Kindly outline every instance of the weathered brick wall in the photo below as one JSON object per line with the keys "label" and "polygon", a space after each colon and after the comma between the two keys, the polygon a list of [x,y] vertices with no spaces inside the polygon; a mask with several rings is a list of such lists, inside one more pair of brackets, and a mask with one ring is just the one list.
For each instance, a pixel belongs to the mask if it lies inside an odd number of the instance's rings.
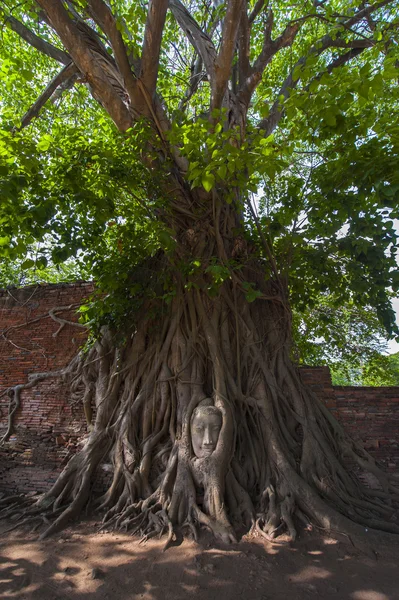
{"label": "weathered brick wall", "polygon": [[[29,374],[60,369],[66,366],[85,340],[85,332],[68,324],[56,335],[60,325],[49,317],[49,310],[57,306],[74,307],[59,315],[76,322],[75,308],[93,291],[93,284],[80,282],[73,284],[34,286],[18,290],[0,290],[0,437],[7,429],[8,398],[4,393],[9,387],[27,381]],[[49,379],[23,392],[21,406],[15,417],[16,430],[9,440],[0,448],[0,491],[44,491],[54,482],[59,472],[84,440],[87,430],[81,403],[75,404],[68,394],[68,386],[57,379]],[[389,469],[399,468],[399,387],[381,388],[333,387],[328,367],[300,367],[301,378],[339,419],[351,436],[363,443],[373,456]],[[110,475],[99,473],[100,480]]]}
{"label": "weathered brick wall", "polygon": [[[27,382],[29,374],[58,370],[66,366],[84,342],[86,335],[84,330],[67,324],[58,332],[60,325],[49,316],[49,310],[59,307],[73,307],[58,313],[60,317],[77,322],[76,309],[93,290],[93,284],[83,282],[69,285],[30,286],[22,289],[0,290],[0,439],[6,430],[9,398],[3,393],[11,386]],[[44,381],[22,393],[21,406],[15,415],[16,430],[7,443],[0,447],[0,491],[35,490],[41,491],[48,488],[69,458],[76,450],[87,430],[81,404],[74,404],[69,397],[67,387],[57,378]]]}
{"label": "weathered brick wall", "polygon": [[336,413],[339,420],[343,423],[346,430],[354,439],[362,443],[371,454],[389,470],[399,470],[399,387],[348,387],[335,387]]}
{"label": "weathered brick wall", "polygon": [[330,371],[328,367],[300,367],[302,381],[311,387],[316,394],[320,397],[329,409],[342,424],[351,437],[362,444],[369,453],[387,470],[399,470],[399,387],[366,387],[332,386]]}

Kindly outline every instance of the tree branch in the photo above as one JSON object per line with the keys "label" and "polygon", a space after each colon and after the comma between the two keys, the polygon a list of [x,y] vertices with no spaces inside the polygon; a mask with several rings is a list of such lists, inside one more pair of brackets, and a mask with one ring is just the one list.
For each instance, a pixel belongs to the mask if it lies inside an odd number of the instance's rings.
{"label": "tree branch", "polygon": [[50,20],[52,25],[57,32],[61,40],[70,53],[75,63],[81,72],[86,78],[92,89],[94,96],[100,101],[119,129],[123,131],[132,126],[132,117],[129,110],[119,95],[110,81],[106,73],[101,67],[99,62],[92,50],[85,41],[80,31],[62,4],[57,0],[36,0],[39,5],[45,10]]}
{"label": "tree branch", "polygon": [[[164,140],[163,131],[168,128],[168,122],[158,98],[154,98],[156,81],[158,70],[159,56],[158,58],[155,76],[154,91],[151,97],[146,87],[141,79],[137,79],[131,68],[129,59],[123,39],[119,31],[113,14],[103,0],[88,0],[90,14],[98,24],[110,41],[114,52],[117,66],[121,75],[133,109],[136,116],[140,116],[144,114],[152,117],[159,131],[160,137]],[[140,61],[136,60],[137,64],[137,68],[140,69]]]}
{"label": "tree branch", "polygon": [[[274,103],[270,112],[269,116],[258,124],[258,128],[264,130],[266,137],[272,133],[278,124],[284,113],[284,110],[281,105],[281,101],[277,99]],[[316,77],[320,78],[324,72],[330,72],[334,69],[345,64],[365,50],[368,46],[361,45],[359,48],[352,48],[350,51],[331,62],[324,71]],[[293,80],[293,73],[296,67],[300,66],[305,64],[307,58],[303,57],[298,60],[294,68],[286,79],[279,91],[278,97],[283,96],[287,98],[290,90],[296,88],[300,79]]]}
{"label": "tree branch", "polygon": [[369,17],[372,13],[385,6],[393,2],[392,0],[383,0],[360,10],[351,18],[349,18],[343,25],[346,29],[357,23],[364,18]]}
{"label": "tree branch", "polygon": [[16,33],[29,44],[44,54],[65,65],[69,65],[71,58],[68,54],[42,39],[41,38],[12,16],[6,16],[4,22],[6,24]]}
{"label": "tree branch", "polygon": [[244,0],[228,0],[226,15],[223,22],[222,33],[222,38],[220,50],[216,60],[215,77],[211,79],[212,98],[211,99],[211,110],[215,108],[220,108],[225,94],[231,71],[231,67],[236,46],[237,37],[241,19],[241,11]]}
{"label": "tree branch", "polygon": [[195,61],[193,61],[192,74],[191,74],[189,86],[186,91],[184,96],[179,104],[179,110],[183,111],[190,100],[197,90],[200,83],[206,78],[206,74],[203,70],[203,65],[201,57],[197,56]]}
{"label": "tree branch", "polygon": [[240,27],[238,37],[238,59],[239,81],[239,89],[243,86],[246,78],[248,77],[251,68],[250,63],[250,25],[248,17],[246,4],[242,4]]}
{"label": "tree branch", "polygon": [[169,7],[172,13],[179,25],[186,35],[189,41],[197,52],[201,57],[210,80],[213,80],[215,76],[215,64],[217,56],[216,50],[212,41],[207,34],[202,31],[200,27],[180,1],[181,0],[169,0]]}
{"label": "tree branch", "polygon": [[51,96],[50,101],[54,104],[61,98],[65,91],[72,89],[77,82],[81,82],[81,75],[78,69],[76,69],[76,72],[58,86],[58,87]]}
{"label": "tree branch", "polygon": [[292,45],[299,29],[299,23],[289,23],[281,35],[276,40],[272,40],[271,35],[273,23],[273,14],[271,10],[270,13],[268,23],[265,33],[265,37],[262,50],[254,64],[254,71],[263,73],[265,68],[275,54],[281,49]]}
{"label": "tree branch", "polygon": [[257,0],[257,1],[253,9],[248,18],[250,26],[251,25],[252,25],[256,18],[263,8],[265,3],[265,0]]}
{"label": "tree branch", "polygon": [[261,80],[264,71],[266,67],[270,62],[275,54],[277,54],[281,49],[292,45],[299,30],[300,23],[289,23],[281,35],[276,40],[272,40],[272,31],[274,19],[272,10],[270,10],[265,31],[263,47],[242,87],[239,92],[238,96],[241,101],[247,108],[254,91]]}
{"label": "tree branch", "polygon": [[78,72],[76,65],[70,61],[69,65],[65,66],[50,82],[38,99],[24,115],[21,122],[20,130],[29,125],[34,118],[38,117],[41,110],[47,101],[60,86],[72,76]]}
{"label": "tree branch", "polygon": [[102,0],[88,0],[88,8],[90,14],[107,36],[111,44],[114,54],[117,66],[121,74],[132,104],[134,104],[134,98],[137,93],[137,89],[125,45],[121,34],[117,27],[114,16],[106,3]]}
{"label": "tree branch", "polygon": [[[338,47],[345,48],[352,48],[349,52],[334,60],[327,68],[328,73],[335,68],[344,64],[359,54],[365,49],[374,45],[374,40],[365,38],[352,40],[343,40],[338,37],[334,39],[329,35],[325,35],[320,41],[318,45],[313,47],[308,54],[320,54],[328,48]],[[368,19],[373,12],[391,3],[393,0],[382,0],[382,1],[361,9],[352,17],[336,24],[346,30],[364,18]],[[280,101],[276,100],[273,105],[271,110],[269,116],[258,124],[258,128],[265,130],[265,135],[270,135],[277,125],[283,114]],[[296,67],[304,65],[306,61],[306,57],[301,57],[296,64],[289,75],[284,82],[279,92],[278,96],[282,95],[287,98],[290,90],[295,88],[298,84],[300,78],[293,80],[293,73]]]}
{"label": "tree branch", "polygon": [[163,32],[169,0],[150,0],[147,16],[144,37],[141,66],[140,78],[147,91],[151,99],[155,95],[156,85],[158,75],[160,52]]}
{"label": "tree branch", "polygon": [[360,54],[367,46],[360,46],[357,48],[353,48],[343,55],[342,55],[330,63],[327,67],[326,71],[330,73],[336,68],[342,66]]}
{"label": "tree branch", "polygon": [[328,47],[333,48],[342,48],[347,49],[351,48],[356,49],[362,48],[361,49],[369,48],[375,45],[375,40],[366,38],[360,39],[349,40],[345,40],[337,38],[338,39],[331,39]]}

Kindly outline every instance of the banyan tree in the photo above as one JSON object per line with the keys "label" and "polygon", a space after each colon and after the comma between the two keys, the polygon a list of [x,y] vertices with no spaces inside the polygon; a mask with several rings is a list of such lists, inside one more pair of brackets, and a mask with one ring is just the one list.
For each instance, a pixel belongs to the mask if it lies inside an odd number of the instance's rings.
{"label": "banyan tree", "polygon": [[[77,517],[88,503],[102,513],[104,526],[121,528],[149,537],[163,532],[169,545],[177,528],[188,528],[195,536],[202,525],[227,543],[252,527],[270,540],[281,534],[294,541],[300,523],[312,523],[324,530],[338,530],[352,536],[367,528],[398,534],[399,478],[382,471],[364,449],[350,439],[324,405],[300,382],[293,340],[293,305],[297,315],[314,305],[316,294],[372,308],[391,333],[394,327],[389,295],[398,283],[395,271],[395,237],[391,218],[397,209],[397,45],[398,3],[394,1],[365,2],[326,1],[289,3],[283,1],[133,0],[11,0],[2,2],[2,160],[1,253],[9,261],[25,254],[25,266],[59,264],[73,256],[90,266],[100,293],[81,309],[82,320],[92,329],[89,342],[62,372],[38,374],[9,393],[14,400],[45,377],[61,376],[84,405],[89,432],[85,446],[70,460],[52,488],[24,513],[50,517],[47,536]],[[112,481],[102,497],[94,497],[90,489],[97,469],[104,460],[112,465]],[[367,487],[360,474],[370,473],[375,485]]]}

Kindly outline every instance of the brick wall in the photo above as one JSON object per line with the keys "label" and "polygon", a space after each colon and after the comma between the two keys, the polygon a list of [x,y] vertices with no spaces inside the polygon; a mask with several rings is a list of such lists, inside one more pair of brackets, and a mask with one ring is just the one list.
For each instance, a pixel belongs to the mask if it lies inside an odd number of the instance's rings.
{"label": "brick wall", "polygon": [[[49,310],[57,306],[72,307],[59,315],[76,322],[76,308],[93,290],[93,284],[81,282],[72,284],[33,286],[17,290],[0,290],[0,385],[0,437],[7,427],[8,398],[3,394],[8,387],[27,381],[28,374],[59,369],[66,366],[85,340],[85,332],[68,324],[57,333],[60,325],[50,318]],[[63,467],[84,441],[87,431],[81,404],[73,402],[68,393],[68,387],[58,379],[49,379],[23,392],[21,407],[16,414],[16,431],[0,449],[0,491],[44,491],[52,484]],[[372,455],[388,469],[399,469],[399,387],[385,388],[333,387],[328,367],[300,367],[302,381],[310,387],[342,423],[350,435],[363,443]],[[106,473],[102,473],[100,479],[110,476]]]}
{"label": "brick wall", "polygon": [[346,430],[353,438],[362,443],[371,454],[389,470],[399,470],[399,387],[341,387],[334,387],[335,394],[337,418],[344,424]]}
{"label": "brick wall", "polygon": [[[68,320],[77,321],[76,308],[93,290],[93,284],[81,282],[71,285],[57,285],[31,286],[21,289],[0,290],[0,439],[7,429],[8,399],[4,392],[10,386],[27,382],[29,374],[57,370],[66,366],[84,342],[87,333],[81,329],[67,324],[58,332],[60,325],[49,316],[49,310],[58,307],[73,307],[56,314]],[[81,404],[74,404],[69,396],[67,387],[57,378],[44,381],[30,389],[23,391],[21,405],[15,416],[16,430],[7,443],[0,447],[0,491],[41,491],[48,488],[69,458],[76,450],[86,432],[86,426]]]}
{"label": "brick wall", "polygon": [[387,470],[399,470],[399,387],[368,387],[332,386],[330,371],[328,367],[300,367],[302,381],[311,387],[316,394],[320,397],[329,409],[343,425],[351,437],[362,444]]}

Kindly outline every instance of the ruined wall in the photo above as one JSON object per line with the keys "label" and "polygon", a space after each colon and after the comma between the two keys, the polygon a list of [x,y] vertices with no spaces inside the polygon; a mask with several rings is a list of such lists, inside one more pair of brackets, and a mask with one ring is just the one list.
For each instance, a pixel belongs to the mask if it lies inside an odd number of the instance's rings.
{"label": "ruined wall", "polygon": [[[16,290],[0,290],[0,439],[4,434],[7,428],[9,398],[5,392],[11,386],[27,382],[29,374],[60,370],[66,366],[86,339],[86,331],[68,324],[60,329],[61,323],[52,319],[48,311],[59,307],[54,316],[77,322],[76,309],[93,290],[93,284],[83,282],[70,285],[31,286]],[[0,447],[0,491],[32,491],[48,489],[71,455],[75,453],[87,430],[81,403],[74,403],[69,396],[67,387],[58,377],[41,382],[33,388],[23,391],[21,405],[15,415],[16,429],[7,443]]]}
{"label": "ruined wall", "polygon": [[[63,309],[55,314],[67,320],[77,321],[76,308],[93,292],[93,284],[79,282],[74,284],[32,286],[18,290],[0,290],[0,439],[6,430],[9,399],[6,392],[10,386],[28,382],[28,374],[61,369],[66,366],[84,342],[87,334],[82,329],[69,325],[60,328],[60,323],[52,319],[49,312],[56,307]],[[31,491],[43,491],[49,488],[68,460],[85,440],[87,429],[81,404],[71,398],[68,387],[59,378],[46,380],[23,392],[21,406],[16,414],[16,428],[9,441],[0,447],[0,492]],[[399,469],[399,387],[383,388],[333,387],[328,367],[301,367],[301,378],[338,418],[351,436],[362,442],[372,455],[390,470]],[[105,472],[98,474],[98,486],[109,475]]]}
{"label": "ruined wall", "polygon": [[386,387],[332,386],[330,371],[328,367],[301,367],[302,382],[311,386],[314,391],[323,401],[329,409],[342,424],[351,437],[362,444],[368,452],[388,470],[399,470],[399,387]]}
{"label": "ruined wall", "polygon": [[361,442],[368,451],[377,460],[382,463],[387,470],[399,470],[399,387],[341,387],[334,387],[335,394],[337,417],[343,423],[346,430],[353,438]]}

